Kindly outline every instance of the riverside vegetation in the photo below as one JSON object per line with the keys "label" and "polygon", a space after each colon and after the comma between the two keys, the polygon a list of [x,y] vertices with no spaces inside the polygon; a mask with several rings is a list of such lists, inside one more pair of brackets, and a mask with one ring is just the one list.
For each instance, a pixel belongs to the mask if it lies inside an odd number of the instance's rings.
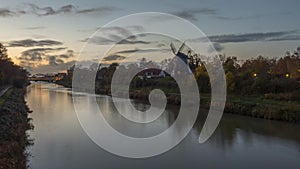
{"label": "riverside vegetation", "polygon": [[7,51],[0,42],[0,89],[9,88],[0,98],[0,169],[22,169],[27,168],[27,155],[25,152],[26,146],[30,144],[30,142],[27,137],[26,131],[32,128],[30,121],[28,117],[29,109],[26,104],[24,97],[26,91],[25,87],[28,85],[27,76],[27,72],[21,67],[16,65],[9,59],[7,55]]}
{"label": "riverside vegetation", "polygon": [[[225,109],[225,113],[230,113],[249,116],[274,120],[279,120],[292,122],[296,122],[300,120],[300,82],[300,47],[294,53],[287,52],[285,56],[278,59],[272,59],[260,56],[241,62],[235,57],[225,57],[225,55],[215,56],[221,59],[226,76],[227,86],[227,99]],[[130,87],[130,96],[132,99],[147,100],[150,91],[159,88],[165,92],[168,100],[168,104],[180,105],[180,92],[176,82],[171,76],[156,78],[141,78],[137,76],[132,81]],[[172,69],[173,59],[164,60],[160,63],[156,63],[143,59],[139,64],[131,64],[126,66],[113,63],[107,67],[104,66],[96,67],[97,71],[95,86],[95,92],[98,94],[105,94],[110,95],[110,88],[111,80],[116,69],[122,69],[122,71],[128,71],[130,75],[131,70],[152,67],[159,69]],[[189,66],[193,73],[192,75],[196,78],[199,88],[201,100],[201,106],[209,109],[210,103],[210,78],[205,67],[205,62],[201,62],[199,55],[190,53],[186,55],[187,57]],[[72,87],[72,78],[75,65],[68,70],[68,76],[57,83],[66,87]],[[75,68],[88,75],[90,71],[95,71],[95,64],[88,68]]]}

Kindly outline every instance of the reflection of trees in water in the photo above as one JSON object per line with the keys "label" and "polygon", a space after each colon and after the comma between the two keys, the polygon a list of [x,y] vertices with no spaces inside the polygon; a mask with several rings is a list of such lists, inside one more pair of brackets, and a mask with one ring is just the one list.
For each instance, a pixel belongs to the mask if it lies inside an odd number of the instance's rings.
{"label": "reflection of trees in water", "polygon": [[[300,129],[300,125],[298,124],[289,123],[274,121],[270,121],[262,119],[253,119],[249,117],[238,116],[238,115],[225,114],[222,119],[217,129],[211,138],[208,140],[209,144],[213,144],[213,145],[224,150],[232,149],[234,143],[235,144],[238,142],[250,147],[254,142],[257,138],[261,142],[268,144],[268,143],[286,141],[290,142],[295,145],[300,152],[300,136],[298,133]],[[198,135],[199,135],[203,126],[206,116],[204,111],[200,112],[200,116],[197,121],[194,127]]]}

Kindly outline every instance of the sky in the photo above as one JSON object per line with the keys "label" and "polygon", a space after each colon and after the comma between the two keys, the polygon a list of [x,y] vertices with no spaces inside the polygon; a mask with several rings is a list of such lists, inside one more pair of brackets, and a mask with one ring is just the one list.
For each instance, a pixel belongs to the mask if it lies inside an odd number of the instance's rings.
{"label": "sky", "polygon": [[[122,0],[112,0],[108,1],[100,0],[76,0],[72,1],[56,0],[27,0],[21,1],[17,0],[1,1],[0,6],[0,23],[1,29],[0,38],[0,42],[6,46],[13,61],[22,66],[26,67],[30,72],[35,73],[57,72],[62,71],[73,65],[82,48],[88,39],[97,29],[114,20],[127,15],[142,12],[160,12],[172,14],[187,20],[204,32],[214,45],[218,52],[227,56],[236,56],[241,60],[256,57],[260,55],[268,57],[282,57],[286,51],[292,51],[300,46],[300,24],[299,20],[300,12],[300,0],[294,0],[190,0],[183,1],[175,0],[130,0],[126,1]],[[138,22],[133,25],[128,25],[122,29],[116,27],[105,30],[108,36],[104,37],[97,37],[91,40],[101,50],[102,46],[112,42],[128,32],[133,31],[145,30],[146,25],[159,21],[166,23],[169,21],[157,19],[153,19],[142,22]],[[153,43],[147,42],[162,39],[156,36],[148,36],[147,38],[140,36],[123,43],[120,47],[113,50],[114,55],[107,58],[107,61],[121,60],[129,56],[124,54],[139,48]],[[155,56],[155,50],[143,50],[144,56]],[[165,51],[169,46],[165,45],[160,45]],[[157,46],[161,44],[154,44]]]}

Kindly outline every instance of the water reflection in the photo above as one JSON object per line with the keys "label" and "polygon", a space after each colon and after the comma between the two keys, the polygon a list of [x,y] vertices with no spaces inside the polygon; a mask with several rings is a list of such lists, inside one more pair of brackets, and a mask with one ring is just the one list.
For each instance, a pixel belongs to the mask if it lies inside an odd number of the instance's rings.
{"label": "water reflection", "polygon": [[[166,153],[152,158],[139,160],[129,159],[118,157],[103,150],[93,143],[83,131],[79,124],[75,114],[70,90],[64,88],[56,85],[44,83],[36,83],[28,87],[26,99],[33,113],[31,115],[35,129],[29,133],[30,137],[34,139],[34,145],[28,149],[32,155],[29,163],[32,169],[65,169],[69,168],[76,169],[87,168],[91,169],[104,168],[195,168],[300,168],[300,136],[298,133],[300,130],[300,125],[281,122],[277,122],[232,115],[228,114],[224,115],[219,126],[213,136],[205,144],[198,144],[198,138],[205,119],[205,110],[201,110],[199,118],[193,129],[187,137],[177,147]],[[103,113],[107,121],[117,130],[127,135],[138,137],[148,137],[161,132],[172,125],[177,116],[178,111],[176,107],[169,106],[160,118],[149,124],[133,124],[117,113],[109,96],[97,96],[97,102]],[[141,110],[147,109],[149,105],[139,102],[133,103]],[[75,96],[85,99],[89,98],[89,94],[79,93]]]}

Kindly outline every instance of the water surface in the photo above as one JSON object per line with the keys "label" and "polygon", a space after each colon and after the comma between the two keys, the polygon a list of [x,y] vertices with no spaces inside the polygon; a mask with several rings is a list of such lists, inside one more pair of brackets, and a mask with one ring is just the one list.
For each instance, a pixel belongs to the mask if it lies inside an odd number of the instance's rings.
{"label": "water surface", "polygon": [[[264,168],[280,169],[284,168],[295,169],[300,169],[300,125],[291,123],[279,122],[227,114],[224,115],[219,126],[213,136],[205,144],[198,144],[199,133],[203,124],[200,119],[187,137],[177,146],[173,149],[161,155],[155,157],[144,159],[130,159],[121,157],[108,153],[96,145],[85,133],[81,127],[76,116],[73,105],[71,91],[58,85],[45,83],[34,83],[28,87],[28,91],[26,96],[26,100],[30,108],[33,112],[30,116],[33,120],[34,130],[29,132],[30,138],[34,140],[34,145],[28,148],[31,155],[29,162],[30,168],[35,169],[76,169],[123,168],[127,169],[138,168],[148,169],[153,168],[201,168],[206,169],[210,168],[215,169],[220,168]],[[158,119],[150,124],[140,125],[136,126],[126,120],[117,112],[112,103],[112,99],[107,96],[98,96],[97,99],[98,104],[108,122],[117,130],[127,135],[138,137],[146,137],[158,134],[168,128],[175,121],[177,108],[170,105],[164,114]],[[135,106],[142,111],[148,108],[147,104],[135,102]],[[90,95],[86,94],[77,94],[76,97],[82,97],[82,99],[89,99]]]}

